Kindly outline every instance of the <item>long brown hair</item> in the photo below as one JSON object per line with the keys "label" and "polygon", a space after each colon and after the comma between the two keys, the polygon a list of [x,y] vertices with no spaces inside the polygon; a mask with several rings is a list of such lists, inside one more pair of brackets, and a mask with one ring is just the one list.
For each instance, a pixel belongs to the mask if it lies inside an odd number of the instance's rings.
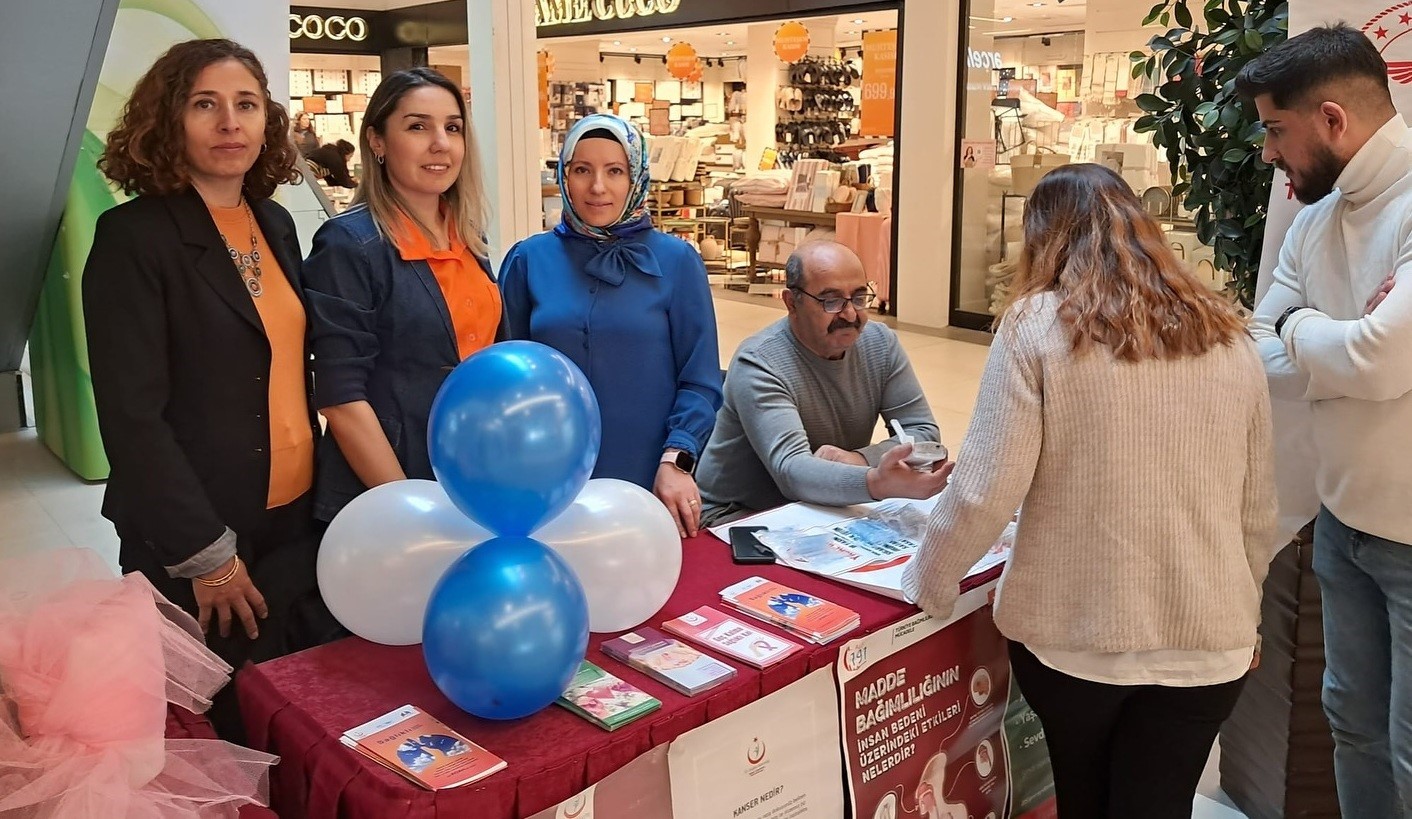
{"label": "long brown hair", "polygon": [[1024,217],[1024,243],[1013,293],[1002,316],[1027,297],[1053,291],[1059,299],[1058,315],[1070,333],[1073,349],[1080,352],[1096,344],[1108,347],[1116,359],[1133,362],[1200,355],[1219,345],[1229,344],[1246,329],[1246,322],[1231,304],[1212,292],[1176,259],[1156,221],[1146,212],[1126,182],[1113,171],[1095,164],[1073,164],[1059,167],[1042,177],[1027,201]]}
{"label": "long brown hair", "polygon": [[246,195],[256,200],[270,197],[279,183],[294,183],[303,179],[296,163],[299,156],[288,135],[289,121],[285,108],[271,98],[267,76],[258,58],[248,49],[228,39],[204,39],[178,43],[165,52],[138,81],[120,117],[118,125],[108,134],[106,149],[98,161],[99,170],[128,194],[163,195],[186,189],[190,184],[185,147],[183,112],[197,75],[209,65],[229,59],[237,60],[255,77],[263,92],[266,117],[263,139],[265,146],[243,180]]}
{"label": "long brown hair", "polygon": [[456,233],[475,256],[488,257],[485,235],[489,222],[477,142],[464,99],[458,87],[443,75],[432,69],[423,67],[394,72],[383,78],[369,100],[364,115],[360,144],[365,170],[353,199],[354,203],[365,203],[380,233],[386,237],[395,237],[400,229],[400,214],[405,214],[429,239],[434,241],[433,226],[424,224],[414,215],[394,188],[383,164],[370,161],[375,155],[369,137],[373,132],[385,137],[389,120],[403,96],[420,87],[435,86],[447,91],[456,100],[462,119],[462,133],[465,143],[464,155],[457,179],[441,197]]}

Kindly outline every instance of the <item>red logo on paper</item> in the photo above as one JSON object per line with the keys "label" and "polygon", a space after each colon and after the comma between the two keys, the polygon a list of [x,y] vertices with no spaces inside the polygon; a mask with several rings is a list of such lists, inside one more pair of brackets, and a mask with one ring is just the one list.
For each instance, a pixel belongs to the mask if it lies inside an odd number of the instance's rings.
{"label": "red logo on paper", "polygon": [[766,751],[766,746],[758,737],[753,739],[747,751],[747,760],[750,765],[758,765],[765,759]]}
{"label": "red logo on paper", "polygon": [[[1405,0],[1377,14],[1360,29],[1369,37],[1387,62],[1389,79],[1401,84],[1412,84],[1412,60],[1390,60],[1387,53],[1394,43],[1404,36],[1412,32],[1412,0]],[[1405,45],[1397,50],[1402,53],[1409,53]]]}

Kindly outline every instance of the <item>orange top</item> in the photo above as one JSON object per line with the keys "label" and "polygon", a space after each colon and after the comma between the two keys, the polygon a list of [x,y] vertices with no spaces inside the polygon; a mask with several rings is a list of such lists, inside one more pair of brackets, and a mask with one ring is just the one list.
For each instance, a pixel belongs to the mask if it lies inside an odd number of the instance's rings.
{"label": "orange top", "polygon": [[[275,508],[290,503],[309,491],[312,485],[314,468],[314,440],[309,418],[305,366],[305,340],[306,318],[303,306],[256,223],[254,233],[261,258],[259,265],[262,295],[252,299],[261,320],[271,351],[269,378],[268,417],[270,429],[270,473],[266,508]],[[250,248],[252,217],[243,205],[233,208],[208,207],[219,231],[230,246],[243,253]]]}
{"label": "orange top", "polygon": [[425,234],[404,214],[394,241],[404,261],[425,260],[437,281],[450,314],[459,355],[462,360],[493,343],[501,319],[502,303],[498,288],[485,273],[466,245],[453,230],[450,236],[450,248],[445,250],[434,249]]}

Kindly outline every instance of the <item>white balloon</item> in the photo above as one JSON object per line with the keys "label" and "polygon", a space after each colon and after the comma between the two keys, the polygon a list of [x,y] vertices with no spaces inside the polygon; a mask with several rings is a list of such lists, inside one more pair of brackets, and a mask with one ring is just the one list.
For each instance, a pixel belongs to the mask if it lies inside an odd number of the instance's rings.
{"label": "white balloon", "polygon": [[569,508],[530,536],[555,550],[570,564],[582,584],[588,601],[590,631],[604,633],[623,631],[641,624],[662,608],[675,588],[680,575],[682,559],[681,537],[669,512],[652,493],[632,483],[614,479],[591,479]]}
{"label": "white balloon", "polygon": [[374,487],[355,498],[337,514],[324,535],[317,560],[318,584],[324,600],[335,617],[352,632],[370,641],[390,645],[420,644],[426,606],[432,590],[447,568],[464,552],[493,536],[455,507],[438,483],[426,480],[403,480]]}

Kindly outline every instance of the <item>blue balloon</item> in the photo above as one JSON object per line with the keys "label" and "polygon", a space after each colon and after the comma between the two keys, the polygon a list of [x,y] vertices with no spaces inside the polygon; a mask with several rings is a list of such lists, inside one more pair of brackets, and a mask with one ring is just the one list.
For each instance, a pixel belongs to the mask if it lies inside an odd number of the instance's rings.
{"label": "blue balloon", "polygon": [[422,637],[423,652],[431,678],[448,699],[467,712],[488,719],[518,719],[547,707],[567,689],[588,648],[588,603],[577,577],[563,559],[538,541],[522,537],[493,538],[463,555],[449,568],[433,590],[427,608]]}
{"label": "blue balloon", "polygon": [[492,345],[466,359],[449,374],[431,407],[428,441],[431,464],[436,477],[457,507],[487,530],[502,536],[525,536],[567,508],[586,484],[596,463],[601,442],[601,417],[596,398],[585,376],[571,360],[549,347],[530,341],[510,341]]}

